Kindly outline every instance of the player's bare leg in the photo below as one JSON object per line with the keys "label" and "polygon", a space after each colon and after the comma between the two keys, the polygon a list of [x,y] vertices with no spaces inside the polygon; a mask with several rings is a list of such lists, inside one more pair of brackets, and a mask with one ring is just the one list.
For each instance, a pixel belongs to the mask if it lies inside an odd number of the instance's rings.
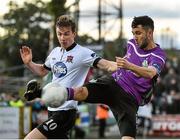
{"label": "player's bare leg", "polygon": [[36,128],[32,130],[24,139],[48,139]]}
{"label": "player's bare leg", "polygon": [[77,101],[82,101],[86,99],[88,95],[88,91],[86,87],[79,87],[77,88],[73,88],[74,90],[74,95],[73,99]]}

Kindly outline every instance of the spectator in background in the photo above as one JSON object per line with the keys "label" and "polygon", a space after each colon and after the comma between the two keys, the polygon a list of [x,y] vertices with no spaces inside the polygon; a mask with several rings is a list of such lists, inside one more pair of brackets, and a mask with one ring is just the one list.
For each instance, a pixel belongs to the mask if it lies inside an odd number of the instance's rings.
{"label": "spectator in background", "polygon": [[137,119],[138,128],[137,131],[138,129],[138,134],[144,138],[148,137],[147,136],[152,134],[152,108],[153,110],[152,105],[153,104],[149,103],[143,106],[140,106],[137,113],[138,115],[138,119],[137,117],[138,121]]}
{"label": "spectator in background", "polygon": [[174,69],[171,67],[172,68],[168,69],[168,72],[165,76],[163,81],[166,89],[166,92],[169,93],[172,88],[177,91],[178,89],[179,91],[178,87],[178,83],[176,82],[180,80],[179,79]]}
{"label": "spectator in background", "polygon": [[9,105],[13,107],[23,107],[24,105],[23,101],[21,100],[18,93],[16,91],[14,94],[13,92],[12,98],[9,102]]}
{"label": "spectator in background", "polygon": [[75,139],[84,139],[86,134],[84,130],[82,130],[84,129],[79,126],[81,122],[80,113],[79,111],[77,114],[77,116],[74,128],[75,132],[75,137],[74,135]]}
{"label": "spectator in background", "polygon": [[165,106],[166,102],[166,97],[167,93],[165,91],[165,87],[163,82],[161,81],[164,80],[160,77],[158,77],[157,80],[156,86],[154,88],[154,95],[152,100],[153,112],[151,113],[155,114],[159,114],[165,111],[166,109],[166,104]]}
{"label": "spectator in background", "polygon": [[175,90],[171,89],[167,97],[167,114],[179,114],[180,113],[179,109],[180,105],[180,101],[179,103],[180,99],[180,95],[179,92],[178,92]]}
{"label": "spectator in background", "polygon": [[107,120],[109,116],[108,112],[109,110],[108,106],[101,104],[100,103],[97,107],[97,113],[96,118],[98,119],[99,123],[99,127],[98,134],[99,138],[105,138],[105,134],[106,124],[106,120]]}
{"label": "spectator in background", "polygon": [[9,106],[9,101],[11,97],[9,94],[5,93],[1,93],[0,96],[0,106],[5,107]]}
{"label": "spectator in background", "polygon": [[179,74],[180,72],[179,68],[180,64],[179,60],[178,59],[175,55],[172,59],[172,66],[177,74]]}

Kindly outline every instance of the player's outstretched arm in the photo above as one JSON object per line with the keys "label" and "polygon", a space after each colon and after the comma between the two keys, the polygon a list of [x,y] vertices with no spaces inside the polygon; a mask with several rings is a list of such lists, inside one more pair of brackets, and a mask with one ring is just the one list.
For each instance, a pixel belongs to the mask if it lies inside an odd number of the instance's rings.
{"label": "player's outstretched arm", "polygon": [[143,78],[148,78],[152,79],[157,73],[157,72],[156,68],[152,66],[144,67],[136,65],[128,61],[126,58],[116,57],[117,66],[118,68],[122,68],[127,69],[132,71],[138,76],[145,77]]}
{"label": "player's outstretched arm", "polygon": [[98,68],[109,72],[113,72],[117,70],[117,63],[113,61],[111,61],[104,59],[102,59],[98,62],[97,66]]}
{"label": "player's outstretched arm", "polygon": [[24,46],[20,47],[20,53],[23,63],[34,73],[40,76],[45,76],[48,72],[43,66],[42,64],[37,64],[32,61],[32,50],[27,46]]}

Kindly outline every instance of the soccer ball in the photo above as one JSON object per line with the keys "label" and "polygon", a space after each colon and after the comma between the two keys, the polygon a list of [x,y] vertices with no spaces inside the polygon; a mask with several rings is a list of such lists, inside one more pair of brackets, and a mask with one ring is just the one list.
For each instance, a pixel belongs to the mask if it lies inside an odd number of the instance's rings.
{"label": "soccer ball", "polygon": [[50,82],[52,83],[48,83],[42,90],[42,96],[41,98],[44,103],[48,106],[54,108],[56,108],[62,105],[67,99],[68,95],[67,93],[67,89],[59,84],[58,83]]}

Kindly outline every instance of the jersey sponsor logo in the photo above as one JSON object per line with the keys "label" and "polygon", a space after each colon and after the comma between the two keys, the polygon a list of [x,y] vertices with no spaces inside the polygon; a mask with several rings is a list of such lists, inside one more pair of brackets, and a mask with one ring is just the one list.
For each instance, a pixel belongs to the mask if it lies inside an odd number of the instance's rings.
{"label": "jersey sponsor logo", "polygon": [[56,62],[58,63],[54,64],[52,71],[56,77],[60,78],[66,75],[67,73],[67,69],[66,65],[62,62]]}
{"label": "jersey sponsor logo", "polygon": [[73,63],[73,60],[74,56],[67,56],[66,62],[71,63]]}

